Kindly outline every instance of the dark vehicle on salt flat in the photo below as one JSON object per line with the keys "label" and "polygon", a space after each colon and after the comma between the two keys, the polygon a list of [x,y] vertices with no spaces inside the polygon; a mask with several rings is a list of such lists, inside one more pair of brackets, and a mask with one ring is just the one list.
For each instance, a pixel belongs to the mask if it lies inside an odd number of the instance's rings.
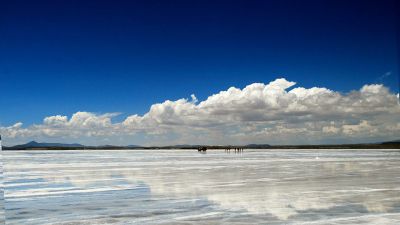
{"label": "dark vehicle on salt flat", "polygon": [[198,147],[198,152],[206,152],[207,151],[207,147]]}

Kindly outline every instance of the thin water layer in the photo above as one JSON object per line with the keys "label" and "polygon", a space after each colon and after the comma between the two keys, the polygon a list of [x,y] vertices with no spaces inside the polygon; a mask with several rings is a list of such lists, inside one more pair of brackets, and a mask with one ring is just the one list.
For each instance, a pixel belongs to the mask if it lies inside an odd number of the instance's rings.
{"label": "thin water layer", "polygon": [[240,154],[228,153],[223,150],[209,150],[205,155],[193,150],[125,150],[96,151],[92,150],[78,151],[13,151],[3,152],[4,165],[5,213],[7,224],[358,224],[400,224],[400,152],[396,150],[310,150],[298,149],[280,150],[246,150]]}

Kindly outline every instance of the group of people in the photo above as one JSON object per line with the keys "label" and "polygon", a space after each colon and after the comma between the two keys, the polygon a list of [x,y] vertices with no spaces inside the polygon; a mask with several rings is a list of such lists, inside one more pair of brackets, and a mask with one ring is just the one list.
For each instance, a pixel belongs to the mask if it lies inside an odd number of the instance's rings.
{"label": "group of people", "polygon": [[[235,147],[237,148],[232,148],[234,151],[235,152],[243,152],[244,149],[239,147]],[[225,151],[226,152],[230,152],[231,150],[231,148],[226,148]]]}
{"label": "group of people", "polygon": [[[226,147],[225,152],[229,152],[230,153],[232,149],[235,153],[238,153],[243,152],[244,148],[238,147],[234,147],[236,148],[227,148]],[[197,148],[198,152],[205,152],[207,151],[207,147],[199,147]]]}

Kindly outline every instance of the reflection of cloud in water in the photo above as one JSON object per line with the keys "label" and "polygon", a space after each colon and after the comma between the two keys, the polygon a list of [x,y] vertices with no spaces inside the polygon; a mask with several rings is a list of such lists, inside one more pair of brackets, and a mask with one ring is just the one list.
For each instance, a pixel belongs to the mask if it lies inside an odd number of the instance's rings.
{"label": "reflection of cloud in water", "polygon": [[[21,177],[21,170],[34,168],[31,178],[38,177],[46,179],[50,183],[64,183],[73,184],[71,189],[81,192],[112,190],[123,190],[135,188],[142,182],[150,187],[152,196],[168,196],[178,198],[205,198],[224,209],[232,211],[245,211],[253,215],[270,214],[282,220],[288,220],[322,214],[328,215],[337,213],[336,217],[350,216],[368,213],[396,213],[398,219],[400,200],[400,180],[397,174],[400,166],[399,157],[391,152],[323,150],[317,154],[320,158],[315,160],[316,150],[296,150],[296,154],[282,150],[283,151],[246,152],[242,155],[227,155],[222,152],[211,152],[206,155],[199,155],[192,152],[174,151],[96,152],[80,153],[67,159],[57,153],[62,158],[49,164],[30,164],[23,168],[11,163],[6,165],[7,172],[11,175],[7,177],[10,186],[13,180]],[[42,189],[15,190],[7,194],[11,197],[33,197],[37,195],[65,194],[65,187],[56,189]],[[24,159],[10,157],[10,161],[24,161]]]}

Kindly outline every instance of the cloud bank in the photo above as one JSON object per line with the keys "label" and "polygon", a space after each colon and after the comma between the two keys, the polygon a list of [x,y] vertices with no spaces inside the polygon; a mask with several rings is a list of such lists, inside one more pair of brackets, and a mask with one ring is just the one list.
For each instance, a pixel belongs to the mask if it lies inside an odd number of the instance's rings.
{"label": "cloud bank", "polygon": [[385,86],[378,84],[364,85],[361,89],[343,93],[319,87],[306,88],[302,87],[295,87],[296,83],[280,78],[267,84],[259,83],[253,83],[242,89],[233,87],[210,96],[205,100],[199,102],[195,95],[191,95],[190,99],[183,98],[175,101],[167,100],[162,103],[153,104],[145,115],[129,115],[121,122],[113,122],[112,118],[119,114],[113,113],[99,114],[88,112],[77,112],[70,117],[63,115],[50,116],[43,119],[43,123],[24,127],[22,123],[18,122],[11,126],[0,128],[1,133],[9,143],[33,139],[45,141],[50,140],[61,140],[95,144],[99,143],[126,144],[131,143],[147,145],[180,144],[236,144],[259,143],[284,144],[321,143],[351,143],[386,139],[399,138],[400,128],[400,114],[399,95],[391,92]]}

